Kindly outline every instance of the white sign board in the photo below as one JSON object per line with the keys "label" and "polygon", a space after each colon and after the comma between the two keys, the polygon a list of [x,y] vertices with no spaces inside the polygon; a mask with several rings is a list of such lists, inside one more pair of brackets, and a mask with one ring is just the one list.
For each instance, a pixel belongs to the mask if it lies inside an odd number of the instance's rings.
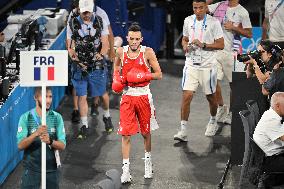
{"label": "white sign board", "polygon": [[25,87],[30,86],[68,86],[68,52],[65,50],[46,50],[44,51],[20,51],[20,85]]}

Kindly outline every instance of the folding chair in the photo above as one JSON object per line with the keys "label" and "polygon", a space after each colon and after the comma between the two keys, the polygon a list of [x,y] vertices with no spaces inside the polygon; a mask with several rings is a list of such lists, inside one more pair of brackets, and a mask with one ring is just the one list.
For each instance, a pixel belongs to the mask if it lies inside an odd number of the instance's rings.
{"label": "folding chair", "polygon": [[253,115],[254,120],[253,121],[255,122],[255,126],[256,126],[260,118],[259,109],[257,102],[254,100],[248,100],[246,103],[246,105],[248,109],[254,116]]}
{"label": "folding chair", "polygon": [[260,180],[263,174],[262,168],[265,156],[265,154],[262,150],[255,142],[251,136],[250,139],[250,143],[251,151],[249,159],[248,168],[248,178],[251,183],[259,188],[261,188]]}
{"label": "folding chair", "polygon": [[[284,172],[272,172],[266,173],[263,169],[263,165],[265,161],[265,157],[266,157],[264,152],[256,143],[253,139],[254,138],[250,137],[250,143],[252,151],[251,150],[251,155],[249,164],[248,169],[248,175],[249,181],[253,184],[257,186],[257,189],[266,189],[268,188],[267,183],[268,180],[271,179],[271,175],[277,175],[282,174],[284,177]],[[283,186],[284,185],[281,185],[281,189]]]}
{"label": "folding chair", "polygon": [[254,131],[255,126],[254,124],[253,117],[252,113],[248,110],[243,110],[239,112],[239,114],[241,118],[244,131],[245,141],[245,149],[244,153],[242,166],[239,184],[240,188],[247,183],[248,183],[247,175],[248,171],[248,165],[251,151],[250,142],[250,136],[252,136]]}

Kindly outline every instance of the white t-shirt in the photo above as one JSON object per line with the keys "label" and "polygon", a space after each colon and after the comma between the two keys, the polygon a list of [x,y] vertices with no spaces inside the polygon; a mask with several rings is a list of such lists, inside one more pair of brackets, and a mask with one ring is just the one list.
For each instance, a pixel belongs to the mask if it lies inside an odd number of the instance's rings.
{"label": "white t-shirt", "polygon": [[264,151],[267,156],[270,156],[284,152],[284,142],[278,138],[284,135],[284,125],[280,123],[282,118],[271,108],[269,110],[265,111],[257,125],[254,132],[253,137],[253,138],[259,147]]}
{"label": "white t-shirt", "polygon": [[[233,43],[234,35],[231,31],[225,30],[223,24],[228,21],[234,22],[233,23],[234,26],[239,26],[239,24],[241,24],[243,28],[252,28],[252,26],[250,20],[248,11],[242,6],[240,4],[235,7],[228,7],[224,18],[222,23],[222,27],[224,34],[224,39],[225,45],[224,50],[230,52],[232,52]],[[217,8],[221,2],[219,2],[214,4],[208,5],[209,12],[214,13]]]}
{"label": "white t-shirt", "polygon": [[[108,27],[110,24],[109,18],[108,17],[105,11],[99,7],[97,5],[96,9],[96,13],[93,14],[94,16],[97,15],[101,17],[103,22],[103,28],[101,36],[102,35],[109,35],[109,32]],[[67,39],[71,39],[72,33],[71,28],[70,30],[69,22],[73,13],[74,10],[75,12],[75,8],[69,15],[67,23]],[[84,28],[84,25],[87,26],[84,24],[82,25],[83,27],[81,28]]]}
{"label": "white t-shirt", "polygon": [[[194,39],[198,39],[200,42],[208,44],[213,44],[215,40],[219,39],[223,37],[223,34],[221,26],[218,20],[209,15],[206,15],[206,16],[203,20],[199,21],[197,20],[195,15],[192,15],[185,18],[183,28],[183,36],[185,36],[189,38],[189,43],[191,43]],[[194,67],[202,69],[203,68],[209,68],[216,64],[216,51],[214,50],[204,50],[200,48],[199,48],[194,51],[186,55],[186,64]],[[194,30],[194,26],[195,24],[195,28]]]}
{"label": "white t-shirt", "polygon": [[111,25],[110,24],[110,23],[107,13],[101,8],[97,6],[96,7],[96,14],[102,18],[105,22],[104,24],[107,26]]}
{"label": "white t-shirt", "polygon": [[275,42],[284,41],[284,3],[278,8],[272,18],[272,15],[274,11],[277,6],[282,0],[266,0],[265,3],[265,18],[268,18],[269,20],[269,29],[268,36],[271,41]]}

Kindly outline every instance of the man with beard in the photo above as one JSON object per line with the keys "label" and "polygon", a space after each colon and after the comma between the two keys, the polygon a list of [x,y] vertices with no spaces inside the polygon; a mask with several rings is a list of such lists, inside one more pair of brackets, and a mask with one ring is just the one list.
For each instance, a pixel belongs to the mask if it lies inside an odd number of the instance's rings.
{"label": "man with beard", "polygon": [[18,126],[17,138],[18,148],[20,150],[24,150],[24,157],[23,161],[24,171],[22,176],[21,189],[27,189],[34,188],[32,189],[40,188],[41,182],[41,142],[45,142],[48,146],[46,149],[46,188],[58,189],[59,179],[59,172],[57,168],[60,163],[57,154],[56,150],[64,150],[66,144],[64,124],[62,117],[60,114],[50,109],[52,101],[52,93],[51,88],[47,87],[46,92],[46,125],[41,125],[42,107],[42,98],[41,87],[35,88],[34,98],[36,102],[36,107],[33,109],[23,114],[20,118]]}
{"label": "man with beard", "polygon": [[[115,61],[114,60],[115,55],[114,50],[114,38],[113,34],[108,15],[107,14],[103,9],[96,5],[96,1],[94,0],[93,0],[94,4],[94,14],[102,18],[104,27],[109,29],[108,30],[108,36],[109,48],[108,54],[107,54],[111,62]],[[73,2],[74,8],[70,13],[68,18],[67,25],[67,36],[66,43],[67,49],[69,52],[71,56],[72,54],[72,50],[74,54],[71,43],[72,41],[71,36],[73,27],[72,24],[72,20],[80,15],[79,4],[79,0],[74,0]],[[79,122],[80,120],[80,114],[78,105],[78,101],[79,97],[76,95],[76,91],[74,87],[73,87],[72,91],[73,101],[74,109],[73,107],[72,118],[72,122]],[[102,98],[102,102],[104,113],[104,117],[110,117],[109,110],[109,96],[108,92],[107,92],[103,94]],[[97,115],[99,114],[98,109],[99,100],[99,96],[95,96],[93,102],[91,106],[91,115]],[[108,63],[108,68],[111,66],[109,61]],[[109,69],[108,72],[107,77],[110,73]],[[109,80],[109,78],[106,79]],[[106,121],[106,119],[103,120]]]}
{"label": "man with beard", "polygon": [[88,123],[88,110],[87,95],[93,97],[102,96],[104,103],[104,111],[103,120],[105,124],[105,128],[108,133],[112,132],[113,128],[109,108],[109,98],[106,90],[107,74],[107,70],[104,56],[108,53],[108,34],[109,34],[107,26],[101,16],[94,13],[94,0],[79,0],[80,15],[73,19],[74,26],[73,32],[70,27],[67,27],[67,39],[71,39],[71,46],[68,50],[69,55],[75,64],[72,68],[72,76],[71,80],[76,92],[76,96],[79,97],[78,101],[81,123],[80,130],[77,138],[86,138],[87,136],[89,126]]}
{"label": "man with beard", "polygon": [[[119,93],[124,89],[120,106],[120,118],[118,134],[122,134],[122,140],[123,172],[121,178],[121,183],[131,182],[131,177],[129,167],[130,140],[131,136],[139,132],[138,124],[139,124],[141,133],[144,139],[145,157],[145,171],[144,178],[148,179],[153,177],[153,174],[151,158],[151,137],[150,130],[154,130],[158,128],[158,125],[155,116],[155,111],[149,85],[151,80],[158,80],[162,78],[162,73],[160,67],[153,49],[140,45],[143,40],[140,27],[137,23],[133,23],[128,30],[127,40],[129,45],[118,48],[114,66],[113,82],[112,87],[113,91]],[[153,69],[154,73],[151,73],[151,68]]]}

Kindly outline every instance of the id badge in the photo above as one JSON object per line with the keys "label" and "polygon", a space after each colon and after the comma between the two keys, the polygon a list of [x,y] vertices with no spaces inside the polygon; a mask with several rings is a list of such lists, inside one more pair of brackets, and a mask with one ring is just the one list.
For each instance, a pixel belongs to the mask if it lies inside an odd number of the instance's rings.
{"label": "id badge", "polygon": [[202,61],[201,55],[201,51],[200,50],[196,50],[192,52],[192,57],[191,55],[192,59],[193,65],[200,65]]}

